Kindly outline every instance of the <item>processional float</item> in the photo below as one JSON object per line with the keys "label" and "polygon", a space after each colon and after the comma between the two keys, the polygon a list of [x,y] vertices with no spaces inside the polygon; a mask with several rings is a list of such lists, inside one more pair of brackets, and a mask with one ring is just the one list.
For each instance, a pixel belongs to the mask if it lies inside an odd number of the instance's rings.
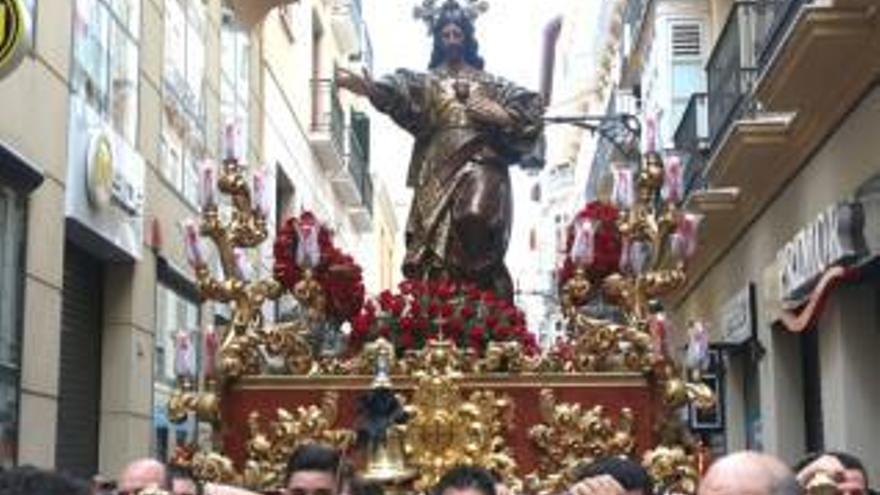
{"label": "processional float", "polygon": [[[217,167],[206,163],[200,170],[201,219],[182,224],[186,249],[203,301],[228,307],[228,322],[200,334],[180,333],[175,354],[177,385],[168,404],[168,419],[179,423],[193,416],[214,426],[211,441],[179,448],[173,461],[190,468],[200,480],[239,484],[265,493],[283,488],[286,459],[300,445],[309,442],[330,443],[349,455],[366,479],[400,491],[421,491],[431,486],[445,470],[462,463],[488,467],[518,493],[556,493],[566,488],[577,465],[605,455],[625,455],[644,463],[659,488],[674,493],[694,493],[702,466],[700,449],[683,422],[681,411],[690,404],[703,408],[714,406],[713,393],[698,378],[707,354],[706,330],[696,323],[685,363],[676,362],[667,342],[670,327],[661,300],[686,282],[685,265],[696,249],[700,216],[682,209],[684,167],[675,155],[662,156],[649,144],[635,160],[612,167],[610,197],[588,203],[569,227],[566,260],[559,272],[559,300],[569,339],[541,352],[520,310],[506,298],[450,275],[405,280],[397,290],[366,299],[360,266],[334,244],[332,232],[308,211],[283,221],[274,239],[271,275],[260,277],[249,263],[248,253],[259,249],[270,237],[265,176],[238,161],[233,130],[227,133],[226,159]],[[292,297],[298,309],[285,317],[267,318],[272,303]],[[428,0],[419,13],[424,19],[443,14]],[[468,104],[455,82],[451,104]],[[196,346],[202,347],[201,370],[195,367]],[[481,2],[471,2],[466,12],[477,15]]]}

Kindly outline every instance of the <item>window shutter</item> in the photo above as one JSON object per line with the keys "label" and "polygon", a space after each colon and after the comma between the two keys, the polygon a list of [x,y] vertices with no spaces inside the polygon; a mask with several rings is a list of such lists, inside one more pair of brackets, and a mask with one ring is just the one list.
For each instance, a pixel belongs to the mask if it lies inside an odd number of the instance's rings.
{"label": "window shutter", "polygon": [[702,56],[702,39],[701,24],[697,22],[679,22],[671,25],[671,53],[673,59],[684,58],[698,58]]}

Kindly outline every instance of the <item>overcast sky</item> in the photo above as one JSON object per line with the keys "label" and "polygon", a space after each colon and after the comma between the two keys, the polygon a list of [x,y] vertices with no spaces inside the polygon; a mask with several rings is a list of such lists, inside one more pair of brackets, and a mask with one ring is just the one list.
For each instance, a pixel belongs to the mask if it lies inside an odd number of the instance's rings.
{"label": "overcast sky", "polygon": [[[482,55],[486,61],[486,70],[535,90],[539,87],[543,33],[547,23],[574,4],[591,0],[490,0],[490,10],[477,20],[477,35]],[[431,43],[425,24],[413,18],[413,7],[421,1],[411,0],[363,0],[364,14],[372,40],[374,56],[374,72],[379,76],[400,67],[425,70],[429,59]],[[373,143],[371,165],[389,187],[393,201],[398,204],[400,213],[399,224],[403,227],[411,192],[405,188],[405,179],[412,140],[385,117],[373,118]],[[528,219],[534,220],[537,209],[527,196],[534,179],[515,168],[512,175],[515,193],[514,231],[508,258],[512,274],[517,272],[517,265],[527,261]]]}

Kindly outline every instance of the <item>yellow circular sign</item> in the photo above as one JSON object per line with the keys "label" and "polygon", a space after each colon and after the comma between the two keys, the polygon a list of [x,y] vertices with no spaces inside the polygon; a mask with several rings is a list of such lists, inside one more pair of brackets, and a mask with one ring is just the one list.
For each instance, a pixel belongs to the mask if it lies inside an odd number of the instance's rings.
{"label": "yellow circular sign", "polygon": [[25,41],[29,28],[29,12],[20,0],[0,0],[0,76],[4,75],[18,65],[23,57]]}
{"label": "yellow circular sign", "polygon": [[94,134],[89,146],[87,168],[87,191],[90,202],[97,207],[103,207],[109,204],[113,192],[114,166],[113,148],[109,138],[106,133],[102,131]]}

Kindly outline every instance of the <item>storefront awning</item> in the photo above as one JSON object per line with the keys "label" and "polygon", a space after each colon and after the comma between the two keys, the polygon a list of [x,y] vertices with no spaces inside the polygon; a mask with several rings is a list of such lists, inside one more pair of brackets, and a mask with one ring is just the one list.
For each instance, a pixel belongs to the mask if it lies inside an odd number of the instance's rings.
{"label": "storefront awning", "polygon": [[0,182],[10,185],[12,187],[25,193],[30,193],[35,189],[43,182],[44,178],[43,172],[15,150],[3,143],[0,143]]}

